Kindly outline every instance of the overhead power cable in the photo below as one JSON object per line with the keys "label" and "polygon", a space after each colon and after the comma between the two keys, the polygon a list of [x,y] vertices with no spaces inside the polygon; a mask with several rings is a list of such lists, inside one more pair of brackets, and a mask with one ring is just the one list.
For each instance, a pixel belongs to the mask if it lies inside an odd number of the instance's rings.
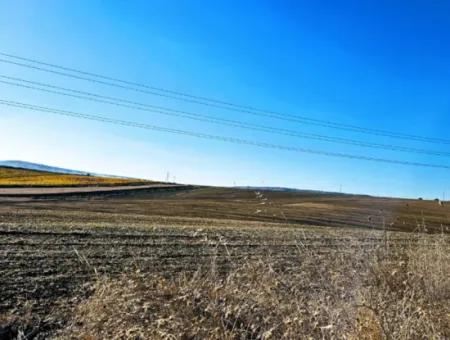
{"label": "overhead power cable", "polygon": [[[18,66],[72,78],[142,93],[203,105],[260,116],[298,123],[324,127],[379,136],[429,143],[440,144],[450,144],[450,140],[446,139],[408,134],[404,133],[364,127],[348,124],[323,120],[292,114],[276,112],[271,110],[261,109],[250,106],[237,104],[229,102],[186,93],[124,80],[84,71],[38,60],[0,52],[1,56],[16,60],[24,61],[30,64],[0,58],[0,62],[12,64]],[[40,65],[53,68],[53,69],[37,66],[35,65]]]}
{"label": "overhead power cable", "polygon": [[301,153],[305,153],[333,157],[378,162],[419,167],[445,169],[450,170],[450,166],[437,164],[414,162],[405,161],[390,159],[373,157],[325,151],[299,147],[288,146],[225,136],[208,134],[199,132],[162,127],[149,124],[123,120],[115,119],[104,116],[80,113],[28,104],[19,102],[4,100],[0,100],[0,105],[26,109],[34,111],[51,113],[53,114],[112,124],[137,128],[181,135],[242,145],[249,145],[269,149],[276,149],[280,150]]}
{"label": "overhead power cable", "polygon": [[[137,102],[115,97],[101,95],[90,92],[71,89],[39,82],[31,81],[19,78],[2,75],[0,73],[0,79],[13,80],[14,82],[0,80],[0,83],[60,95],[72,97],[79,99],[86,100],[113,105],[126,108],[160,114],[185,118],[193,120],[233,127],[241,128],[253,131],[257,131],[294,137],[348,145],[410,153],[423,154],[434,156],[450,157],[450,153],[447,152],[400,146],[396,145],[367,142],[352,139],[322,135],[313,133],[308,133],[287,129],[270,127],[268,126],[244,122],[236,120],[220,118],[208,115],[179,110]],[[31,85],[37,85],[38,87]]]}

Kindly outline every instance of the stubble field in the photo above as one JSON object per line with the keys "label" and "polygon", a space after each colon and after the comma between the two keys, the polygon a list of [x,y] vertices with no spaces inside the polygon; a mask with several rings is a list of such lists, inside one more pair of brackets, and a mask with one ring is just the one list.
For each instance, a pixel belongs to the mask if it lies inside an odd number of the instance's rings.
{"label": "stubble field", "polygon": [[448,226],[449,207],[436,202],[396,200],[311,193],[280,193],[214,188],[198,188],[182,191],[140,192],[112,197],[89,195],[79,197],[43,199],[0,197],[0,331],[3,337],[48,338],[183,338],[190,339],[213,338],[243,339],[314,338],[363,338],[374,339],[445,338],[450,336],[450,268]]}

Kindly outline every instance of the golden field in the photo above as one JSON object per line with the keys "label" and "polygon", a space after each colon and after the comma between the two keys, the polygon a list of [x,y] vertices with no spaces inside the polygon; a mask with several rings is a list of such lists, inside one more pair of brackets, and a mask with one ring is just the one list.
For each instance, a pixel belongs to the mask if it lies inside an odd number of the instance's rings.
{"label": "golden field", "polygon": [[141,184],[148,183],[148,181],[134,179],[122,178],[105,177],[82,175],[76,175],[55,173],[7,167],[0,167],[0,187],[34,187],[73,186],[107,186],[122,185]]}

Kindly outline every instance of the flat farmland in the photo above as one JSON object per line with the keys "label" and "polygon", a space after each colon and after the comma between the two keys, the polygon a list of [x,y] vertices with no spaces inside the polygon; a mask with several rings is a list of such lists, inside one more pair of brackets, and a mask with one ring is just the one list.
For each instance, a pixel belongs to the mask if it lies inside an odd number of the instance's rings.
{"label": "flat farmland", "polygon": [[[50,188],[56,192],[53,196],[45,192],[46,188],[23,189],[18,197],[0,194],[0,201],[9,202],[5,210],[12,209],[25,212],[30,209],[37,215],[74,212],[81,220],[84,213],[104,213],[111,219],[116,215],[122,218],[149,219],[160,217],[178,218],[183,220],[187,218],[247,221],[254,221],[283,224],[360,228],[371,229],[387,229],[393,231],[415,231],[423,227],[429,232],[443,232],[450,231],[450,202],[387,198],[303,191],[295,192],[285,192],[187,186],[177,185],[160,185],[156,184],[114,192],[98,192],[87,187],[73,196],[69,193],[64,194],[64,188]],[[38,190],[29,195],[25,194],[27,190]],[[85,217],[86,222],[92,222],[91,217]]]}
{"label": "flat farmland", "polygon": [[[287,193],[215,188],[191,188],[178,191],[131,191],[119,196],[98,196],[93,193],[82,197],[62,197],[46,199],[33,197],[0,198],[0,320],[4,337],[24,336],[28,338],[73,337],[111,338],[117,335],[114,323],[123,320],[121,331],[131,330],[121,338],[181,338],[195,335],[210,338],[259,338],[276,324],[287,322],[272,330],[272,338],[288,337],[298,332],[328,338],[338,335],[356,336],[371,329],[374,335],[395,334],[398,322],[410,322],[389,317],[389,313],[405,314],[404,310],[388,310],[385,315],[374,308],[392,301],[412,303],[404,300],[407,292],[424,294],[423,299],[431,298],[415,286],[419,282],[416,278],[427,273],[426,282],[440,298],[439,303],[431,307],[424,299],[419,307],[430,313],[417,321],[420,327],[428,327],[438,334],[448,335],[449,323],[448,258],[450,242],[447,234],[449,207],[435,202],[310,193]],[[123,311],[132,308],[139,316],[138,321],[124,317]],[[304,312],[292,307],[294,303],[310,305]],[[278,314],[270,311],[275,302],[283,305]],[[249,299],[255,303],[251,308],[237,302]],[[108,290],[114,301],[99,295]],[[94,314],[104,317],[101,328]],[[165,324],[160,320],[171,317],[174,323]],[[336,313],[343,315],[342,325],[337,322]],[[417,328],[409,326],[408,334],[416,334]],[[156,295],[148,296],[154,289],[158,286]],[[355,320],[364,320],[370,325],[360,324]],[[262,319],[253,319],[260,313]]]}

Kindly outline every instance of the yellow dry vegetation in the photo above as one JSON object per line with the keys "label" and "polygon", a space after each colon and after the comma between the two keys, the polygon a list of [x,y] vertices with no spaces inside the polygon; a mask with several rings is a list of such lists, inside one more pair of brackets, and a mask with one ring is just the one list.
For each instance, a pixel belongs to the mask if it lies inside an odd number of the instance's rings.
{"label": "yellow dry vegetation", "polygon": [[147,183],[150,181],[122,178],[104,177],[85,175],[76,175],[56,173],[15,168],[4,167],[0,167],[0,187],[24,187],[41,186],[45,187],[60,186],[106,186],[123,185],[142,184]]}

